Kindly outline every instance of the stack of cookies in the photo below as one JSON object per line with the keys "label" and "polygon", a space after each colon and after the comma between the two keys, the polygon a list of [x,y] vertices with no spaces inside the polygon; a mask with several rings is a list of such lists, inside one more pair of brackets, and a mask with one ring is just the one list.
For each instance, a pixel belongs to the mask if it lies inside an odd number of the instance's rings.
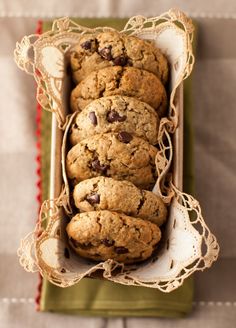
{"label": "stack of cookies", "polygon": [[156,181],[157,177],[155,162],[157,151],[156,147],[160,120],[166,114],[167,104],[167,97],[165,87],[168,77],[168,64],[166,58],[154,44],[136,37],[122,34],[114,31],[108,31],[97,34],[86,34],[81,37],[79,42],[71,51],[70,60],[73,77],[76,85],[71,94],[71,110],[77,113],[71,126],[69,137],[70,147],[66,160],[66,169],[73,193],[73,197],[77,213],[66,227],[71,247],[81,256],[98,261],[110,259],[125,263],[141,262],[151,256],[161,238],[161,231],[159,227],[166,221],[167,210],[161,199],[151,191]]}

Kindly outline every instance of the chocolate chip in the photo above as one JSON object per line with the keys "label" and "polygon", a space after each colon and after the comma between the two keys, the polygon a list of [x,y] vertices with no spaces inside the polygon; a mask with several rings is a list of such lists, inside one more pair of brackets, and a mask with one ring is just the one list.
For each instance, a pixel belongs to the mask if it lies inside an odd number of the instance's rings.
{"label": "chocolate chip", "polygon": [[91,164],[92,167],[95,171],[100,172],[104,174],[106,174],[106,172],[109,167],[110,166],[105,165],[101,165],[99,160],[97,159],[95,159]]}
{"label": "chocolate chip", "polygon": [[127,64],[128,58],[124,56],[116,56],[118,57],[114,58],[113,63],[116,65],[121,66],[125,66]]}
{"label": "chocolate chip", "polygon": [[78,127],[77,123],[73,123],[72,126],[73,129],[78,129]]}
{"label": "chocolate chip", "polygon": [[105,246],[110,247],[114,245],[115,241],[114,240],[104,239],[100,241],[105,245]]}
{"label": "chocolate chip", "polygon": [[114,110],[110,111],[107,114],[107,121],[110,123],[117,122],[115,121],[121,122],[125,121],[127,117],[126,115],[122,116],[120,116],[118,112]]}
{"label": "chocolate chip", "polygon": [[118,134],[118,138],[121,142],[125,143],[129,143],[133,138],[132,135],[124,131],[123,131],[119,133]]}
{"label": "chocolate chip", "polygon": [[122,247],[115,247],[115,252],[118,254],[124,254],[128,253],[128,249],[124,247],[120,246]]}
{"label": "chocolate chip", "polygon": [[126,64],[126,66],[133,66],[133,63],[131,59],[129,57]]}
{"label": "chocolate chip", "polygon": [[81,44],[81,47],[85,49],[86,50],[90,50],[92,46],[92,40],[87,40],[89,41],[85,41],[85,42]]}
{"label": "chocolate chip", "polygon": [[75,240],[76,239],[70,238],[70,240],[72,244],[75,248],[79,247],[80,243]]}
{"label": "chocolate chip", "polygon": [[99,49],[99,54],[105,59],[109,61],[112,59],[112,55],[111,52],[112,46],[107,46],[109,47],[105,47],[100,50]]}
{"label": "chocolate chip", "polygon": [[65,273],[66,271],[63,267],[61,270],[61,273]]}
{"label": "chocolate chip", "polygon": [[68,248],[65,248],[64,250],[64,254],[65,258],[69,259],[70,257],[69,251]]}
{"label": "chocolate chip", "polygon": [[100,195],[96,193],[92,193],[92,194],[86,196],[86,200],[92,205],[94,204],[98,204],[100,201]]}
{"label": "chocolate chip", "polygon": [[94,111],[93,111],[89,113],[89,118],[92,123],[92,124],[96,126],[97,124],[97,118]]}

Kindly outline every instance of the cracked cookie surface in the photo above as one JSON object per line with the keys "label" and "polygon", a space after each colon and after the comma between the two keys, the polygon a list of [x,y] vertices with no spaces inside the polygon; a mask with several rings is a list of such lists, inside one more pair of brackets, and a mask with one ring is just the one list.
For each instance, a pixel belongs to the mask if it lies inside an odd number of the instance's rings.
{"label": "cracked cookie surface", "polygon": [[167,95],[164,87],[160,80],[152,73],[132,67],[113,66],[113,67],[104,68],[91,73],[81,82],[73,90],[71,94],[71,108],[73,112],[82,110],[90,103],[94,100],[103,97],[117,95],[133,97],[145,102],[155,109],[160,117],[164,117],[167,107]]}
{"label": "cracked cookie surface", "polygon": [[148,189],[152,188],[156,180],[155,157],[157,153],[157,149],[141,138],[135,137],[126,132],[121,132],[117,133],[110,133],[95,135],[87,139],[85,139],[70,149],[66,158],[66,169],[69,179],[72,179],[74,184],[86,179],[98,176],[107,176],[119,180],[127,180],[144,189]]}
{"label": "cracked cookie surface", "polygon": [[112,96],[108,97],[103,97],[95,100],[83,109],[83,111],[77,114],[72,124],[69,137],[72,145],[76,144],[82,140],[91,136],[102,133],[125,131],[142,138],[153,144],[157,143],[159,124],[160,121],[158,115],[152,107],[145,103],[131,97],[119,96]]}
{"label": "cracked cookie surface", "polygon": [[69,237],[69,242],[71,246],[80,256],[99,261],[110,259],[129,264],[130,263],[139,262],[149,258],[152,254],[161,237],[161,230],[153,223],[114,212],[108,211],[92,211],[78,214],[72,218],[66,229]]}
{"label": "cracked cookie surface", "polygon": [[119,181],[106,177],[97,177],[85,180],[76,185],[73,192],[73,196],[76,207],[82,212],[101,210],[108,210],[126,214],[127,215],[148,220],[160,226],[165,222],[167,214],[167,209],[161,198],[152,192],[145,190],[141,190],[132,183],[128,181]]}
{"label": "cracked cookie surface", "polygon": [[155,45],[153,42],[140,39],[136,37],[120,33],[116,31],[109,31],[96,34],[86,34],[81,37],[78,44],[71,49],[70,59],[74,80],[78,83],[80,82],[93,71],[101,69],[105,67],[117,65],[124,66],[131,66],[149,71],[153,73],[165,84],[168,78],[168,65],[166,57],[162,53]]}

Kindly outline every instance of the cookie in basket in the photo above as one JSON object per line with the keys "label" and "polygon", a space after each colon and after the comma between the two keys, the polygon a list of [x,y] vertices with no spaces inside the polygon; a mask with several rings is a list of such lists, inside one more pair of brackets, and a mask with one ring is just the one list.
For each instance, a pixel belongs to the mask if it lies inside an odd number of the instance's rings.
{"label": "cookie in basket", "polygon": [[71,94],[71,108],[73,112],[82,110],[90,103],[94,100],[103,97],[115,95],[134,97],[152,106],[157,112],[160,118],[164,116],[167,108],[167,95],[164,87],[162,83],[154,74],[144,70],[131,67],[112,66],[114,67],[107,67],[91,73],[81,82],[73,90]]}
{"label": "cookie in basket", "polygon": [[112,177],[118,180],[127,180],[144,189],[151,189],[156,181],[155,157],[157,153],[157,149],[146,141],[140,138],[134,136],[124,131],[117,133],[110,133],[95,135],[82,141],[70,149],[66,158],[66,167],[67,175],[73,182],[75,184],[83,180],[94,177],[103,175],[104,176]]}
{"label": "cookie in basket", "polygon": [[78,44],[71,49],[70,59],[74,81],[78,83],[80,82],[93,71],[101,69],[110,66],[131,66],[149,71],[153,73],[165,84],[168,78],[168,65],[166,57],[162,53],[154,44],[146,40],[139,39],[139,38],[114,31],[107,31],[97,34],[86,34],[81,37]]}
{"label": "cookie in basket", "polygon": [[123,96],[112,96],[108,97],[103,97],[95,100],[85,107],[82,112],[78,113],[73,122],[70,131],[70,141],[73,146],[82,140],[91,136],[102,133],[125,131],[142,138],[154,145],[157,143],[159,124],[160,121],[158,115],[152,107],[145,103],[140,101],[136,98]]}
{"label": "cookie in basket", "polygon": [[134,184],[128,181],[119,181],[106,177],[97,177],[85,180],[76,185],[73,192],[73,196],[75,205],[81,212],[85,212],[99,210],[108,210],[126,214],[127,215],[148,220],[160,226],[165,222],[167,215],[167,209],[161,198],[152,192],[137,188]]}
{"label": "cookie in basket", "polygon": [[119,213],[108,211],[94,211],[78,214],[72,218],[66,229],[69,237],[69,242],[71,246],[80,256],[99,261],[104,261],[108,259],[113,259],[120,262],[127,263],[139,262],[149,258],[152,254],[161,237],[161,231],[156,225],[148,221],[127,216]]}

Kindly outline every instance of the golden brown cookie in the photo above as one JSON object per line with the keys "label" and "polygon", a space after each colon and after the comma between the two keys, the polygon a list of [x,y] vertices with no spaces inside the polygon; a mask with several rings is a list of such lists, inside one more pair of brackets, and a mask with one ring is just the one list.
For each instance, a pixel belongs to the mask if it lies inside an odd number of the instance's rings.
{"label": "golden brown cookie", "polygon": [[103,97],[95,100],[85,107],[82,112],[78,113],[74,119],[71,127],[69,136],[71,144],[74,145],[84,139],[97,134],[103,133],[124,131],[142,138],[155,145],[157,142],[159,126],[159,119],[158,115],[152,107],[145,103],[131,97],[119,96],[111,96],[109,97]]}
{"label": "golden brown cookie", "polygon": [[68,153],[66,159],[66,168],[68,177],[73,180],[74,184],[89,178],[103,175],[104,176],[112,177],[118,180],[127,180],[144,189],[152,188],[156,180],[155,157],[157,153],[157,149],[141,138],[135,137],[126,132],[121,132],[117,133],[109,133],[97,135],[83,140],[72,148]]}
{"label": "golden brown cookie", "polygon": [[134,184],[128,181],[119,181],[106,177],[97,177],[85,180],[76,185],[73,192],[73,196],[75,205],[81,212],[85,212],[99,210],[107,210],[114,211],[131,216],[148,220],[160,226],[165,222],[167,215],[167,209],[161,198],[152,192],[137,188]]}
{"label": "golden brown cookie", "polygon": [[161,231],[156,225],[148,221],[127,216],[119,213],[107,211],[94,211],[78,214],[72,218],[66,229],[69,237],[69,242],[71,246],[80,256],[99,261],[104,261],[110,259],[125,263],[131,263],[143,261],[151,256],[161,237]]}
{"label": "golden brown cookie", "polygon": [[144,70],[139,69],[132,67],[113,66],[113,67],[104,68],[98,71],[92,72],[83,81],[78,84],[71,94],[71,107],[72,111],[81,111],[90,103],[94,100],[103,97],[117,95],[134,97],[152,106],[157,112],[160,118],[164,116],[167,108],[167,97],[165,89],[160,80],[153,74]]}
{"label": "golden brown cookie", "polygon": [[155,45],[153,42],[143,40],[136,37],[115,31],[107,31],[97,34],[88,34],[82,35],[77,45],[72,48],[70,58],[73,75],[75,82],[79,83],[94,70],[98,70],[110,66],[131,66],[152,72],[154,74],[165,84],[168,78],[168,65],[166,57],[162,53]]}

